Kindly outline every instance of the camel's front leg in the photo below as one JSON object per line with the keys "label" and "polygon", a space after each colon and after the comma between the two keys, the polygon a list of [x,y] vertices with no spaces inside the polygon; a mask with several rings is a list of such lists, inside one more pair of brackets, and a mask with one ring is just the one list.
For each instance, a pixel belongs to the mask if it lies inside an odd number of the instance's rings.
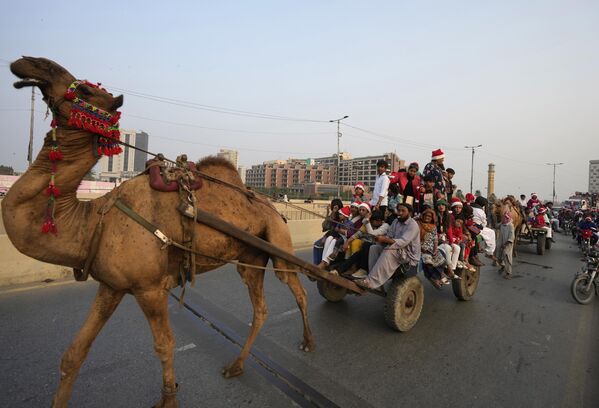
{"label": "camel's front leg", "polygon": [[[223,375],[227,378],[235,377],[243,373],[244,362],[247,357],[254,342],[267,316],[267,309],[265,301],[263,288],[264,270],[243,266],[238,266],[237,269],[248,289],[253,308],[253,319],[251,328],[247,339],[238,358],[229,366],[223,370]],[[255,255],[251,254],[240,257],[240,261],[250,264],[263,267],[268,263],[268,257],[263,254]]]}
{"label": "camel's front leg", "polygon": [[162,396],[160,402],[154,407],[159,408],[172,408],[178,406],[176,398],[177,387],[173,365],[174,361],[174,348],[175,342],[169,322],[168,309],[168,291],[164,289],[156,289],[156,290],[134,293],[135,298],[143,311],[150,325],[154,340],[154,346],[162,364],[163,372],[163,381]]}
{"label": "camel's front leg", "polygon": [[[288,286],[296,299],[296,301],[301,313],[303,322],[303,340],[300,345],[300,349],[306,352],[315,351],[315,342],[308,322],[307,301],[307,297],[305,289],[304,289],[298,276],[298,273],[287,273],[286,279],[284,280],[279,276],[284,273],[277,273],[277,276],[284,281],[286,280]],[[284,262],[277,262],[275,259],[275,267],[286,268],[290,267]]]}
{"label": "camel's front leg", "polygon": [[112,314],[122,299],[124,292],[117,292],[101,282],[96,297],[86,321],[62,358],[60,369],[61,375],[59,386],[53,400],[52,406],[56,408],[67,407],[68,401],[70,397],[73,385],[81,366],[87,355],[93,341]]}

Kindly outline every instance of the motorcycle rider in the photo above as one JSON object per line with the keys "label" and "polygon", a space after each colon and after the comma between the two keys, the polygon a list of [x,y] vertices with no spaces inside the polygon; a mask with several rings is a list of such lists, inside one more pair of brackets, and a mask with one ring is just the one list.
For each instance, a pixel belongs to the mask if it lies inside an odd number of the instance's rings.
{"label": "motorcycle rider", "polygon": [[579,222],[578,227],[578,232],[577,241],[580,246],[582,242],[582,237],[583,231],[589,231],[589,230],[593,232],[590,239],[591,241],[591,245],[593,246],[597,243],[598,239],[597,230],[597,224],[593,221],[591,216],[587,215],[583,220]]}

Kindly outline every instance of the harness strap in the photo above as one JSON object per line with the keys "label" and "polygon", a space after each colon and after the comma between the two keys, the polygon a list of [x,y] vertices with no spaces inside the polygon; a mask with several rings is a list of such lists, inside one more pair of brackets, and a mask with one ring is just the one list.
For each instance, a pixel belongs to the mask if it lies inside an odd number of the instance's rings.
{"label": "harness strap", "polygon": [[117,189],[110,192],[107,200],[104,204],[98,211],[100,218],[94,230],[87,257],[83,269],[73,268],[75,280],[80,281],[85,281],[88,279],[92,264],[97,254],[103,231],[103,220],[105,213],[106,215],[118,200],[119,190]]}
{"label": "harness strap", "polygon": [[121,200],[117,199],[114,205],[120,210],[139,224],[148,230],[166,245],[170,245],[170,240],[156,227],[142,217],[129,207],[122,202]]}
{"label": "harness strap", "polygon": [[223,263],[231,263],[231,264],[265,270],[272,270],[276,272],[283,272],[298,273],[299,271],[295,269],[277,268],[267,266],[263,267],[251,264],[240,262],[236,260],[228,260],[200,253],[189,248],[177,242],[172,240],[165,235],[156,227],[138,214],[121,201],[117,199],[115,206],[124,213],[149,231],[159,239],[167,246],[172,246],[187,252],[192,252],[197,255],[219,261],[219,263],[213,264],[195,264],[198,266],[210,266],[219,265]]}

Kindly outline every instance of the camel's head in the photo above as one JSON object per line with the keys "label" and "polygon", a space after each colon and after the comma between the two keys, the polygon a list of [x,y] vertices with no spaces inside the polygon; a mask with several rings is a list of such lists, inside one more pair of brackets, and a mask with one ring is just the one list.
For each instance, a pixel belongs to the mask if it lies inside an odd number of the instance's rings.
{"label": "camel's head", "polygon": [[[60,65],[48,59],[29,57],[23,57],[10,65],[11,72],[22,80],[13,83],[16,88],[31,86],[37,86],[42,92],[44,101],[53,109],[57,120],[61,122],[68,119],[70,110],[70,103],[63,103],[65,94],[70,85],[77,79]],[[83,81],[75,90],[77,97],[97,107],[110,113],[114,113],[123,104],[123,95],[115,97],[100,87],[90,86]]]}

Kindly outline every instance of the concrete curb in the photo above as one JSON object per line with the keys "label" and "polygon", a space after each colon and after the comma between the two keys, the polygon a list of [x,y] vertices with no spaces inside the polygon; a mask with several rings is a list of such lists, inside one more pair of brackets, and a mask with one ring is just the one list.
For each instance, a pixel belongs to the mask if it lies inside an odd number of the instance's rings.
{"label": "concrete curb", "polygon": [[[19,285],[24,284],[39,283],[49,280],[59,280],[72,277],[73,273],[71,268],[45,263],[29,257],[19,252],[12,244],[6,234],[0,235],[0,287]],[[312,243],[319,238],[321,231],[321,220],[304,220],[300,221],[289,221],[288,225],[293,239],[293,245],[294,251],[304,250],[312,247]]]}

